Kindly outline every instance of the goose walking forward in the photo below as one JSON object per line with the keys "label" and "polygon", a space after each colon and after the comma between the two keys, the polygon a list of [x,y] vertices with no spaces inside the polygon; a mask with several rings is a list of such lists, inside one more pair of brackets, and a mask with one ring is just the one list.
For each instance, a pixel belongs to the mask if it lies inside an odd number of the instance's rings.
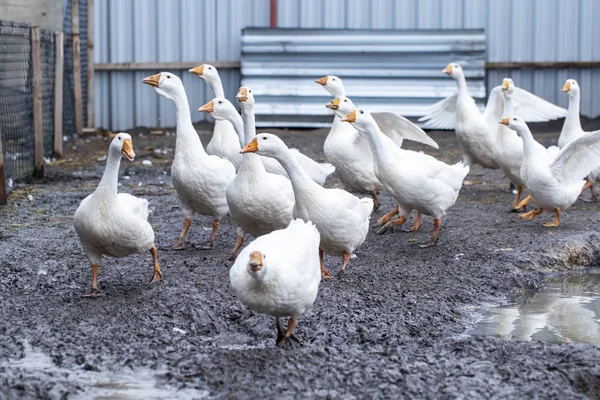
{"label": "goose walking forward", "polygon": [[600,167],[600,131],[592,132],[582,136],[568,143],[554,158],[550,158],[544,147],[535,140],[524,120],[520,117],[512,117],[501,119],[500,123],[518,132],[522,139],[524,148],[523,160],[520,172],[522,181],[530,192],[534,200],[539,204],[539,208],[524,214],[520,214],[520,217],[530,220],[542,213],[544,209],[553,211],[556,215],[554,222],[543,224],[547,227],[554,227],[560,224],[561,213],[575,202],[582,191],[588,188],[592,183],[583,179],[594,169]]}
{"label": "goose walking forward", "polygon": [[73,220],[75,229],[80,239],[83,249],[92,265],[92,290],[83,296],[92,296],[103,295],[96,284],[99,271],[99,263],[103,255],[115,257],[124,257],[128,255],[149,251],[154,259],[154,273],[150,283],[162,281],[162,273],[159,265],[156,247],[154,243],[154,232],[147,220],[149,215],[148,201],[125,193],[118,193],[118,175],[121,157],[133,161],[135,155],[130,134],[118,133],[110,144],[106,167],[102,178],[95,191],[84,199],[76,210]]}
{"label": "goose walking forward", "polygon": [[191,225],[191,220],[196,213],[213,217],[212,232],[209,240],[197,247],[201,249],[209,249],[213,247],[220,221],[228,212],[226,197],[226,188],[233,180],[235,176],[235,168],[233,164],[225,159],[206,153],[198,135],[192,124],[187,96],[180,78],[170,72],[163,72],[146,78],[142,82],[153,87],[159,95],[169,99],[174,103],[176,112],[176,143],[175,154],[171,170],[172,181],[184,215],[184,224],[180,235],[172,248],[179,250],[184,249],[186,236]]}
{"label": "goose walking forward", "polygon": [[[292,339],[299,341],[293,332],[299,317],[312,307],[316,299],[321,278],[318,251],[320,239],[319,232],[313,223],[295,219],[284,229],[275,231],[257,238],[241,251],[230,271],[230,283],[240,301],[255,312],[270,315],[276,317],[277,335],[277,346],[283,347]],[[289,317],[287,329],[283,329],[280,319]]]}

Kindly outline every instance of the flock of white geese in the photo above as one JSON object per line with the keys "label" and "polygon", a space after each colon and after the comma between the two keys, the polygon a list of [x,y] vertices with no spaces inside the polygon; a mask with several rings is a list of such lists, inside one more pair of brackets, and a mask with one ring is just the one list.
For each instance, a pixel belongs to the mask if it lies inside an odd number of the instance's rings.
{"label": "flock of white geese", "polygon": [[[397,113],[373,111],[357,108],[347,96],[341,78],[329,76],[316,80],[335,98],[326,105],[335,113],[331,130],[324,143],[324,152],[329,163],[317,163],[297,150],[288,148],[280,138],[270,133],[256,133],[253,94],[249,87],[241,87],[235,98],[242,114],[227,100],[216,67],[206,64],[189,70],[211,86],[216,98],[198,109],[212,115],[216,120],[212,138],[205,150],[192,123],[187,96],[180,78],[169,72],[162,72],[144,79],[156,92],[174,103],[176,115],[176,147],[170,175],[184,216],[183,228],[172,248],[184,250],[186,237],[195,213],[212,217],[212,235],[200,248],[212,249],[221,219],[228,213],[237,228],[237,238],[229,259],[236,260],[230,270],[230,280],[233,290],[242,302],[254,311],[276,316],[277,344],[281,346],[296,338],[293,333],[298,317],[314,304],[321,279],[333,277],[324,266],[323,253],[342,257],[341,274],[345,271],[352,254],[364,241],[369,230],[370,215],[379,205],[377,194],[383,190],[394,198],[395,208],[377,220],[376,230],[381,233],[405,223],[414,209],[418,213],[411,230],[419,229],[422,215],[433,217],[434,229],[430,242],[422,247],[434,246],[438,239],[443,215],[455,202],[471,165],[479,164],[487,168],[500,168],[518,190],[512,208],[523,212],[531,201],[538,207],[519,216],[530,220],[545,209],[556,214],[555,221],[544,226],[558,226],[561,214],[600,176],[600,131],[587,133],[582,130],[579,115],[580,90],[576,81],[568,79],[563,88],[570,98],[568,111],[515,86],[510,78],[492,90],[486,109],[482,113],[468,93],[465,76],[460,65],[452,62],[443,71],[457,82],[458,93],[433,105],[421,120],[455,131],[462,149],[463,161],[452,166],[424,153],[402,149],[403,139],[415,141],[438,149],[438,145],[420,128]],[[162,280],[153,230],[148,220],[148,200],[117,192],[120,158],[135,159],[131,135],[119,132],[110,144],[105,172],[96,190],[82,201],[74,216],[74,225],[84,250],[92,265],[92,290],[84,296],[102,295],[97,285],[99,262],[103,255],[118,257],[150,251],[154,260],[153,283]],[[557,146],[546,148],[535,140],[525,122],[545,121],[567,116]],[[335,169],[344,188],[323,188],[322,183]],[[241,251],[246,233],[256,238]],[[347,190],[371,195],[361,199]],[[290,317],[286,330],[279,319]],[[520,199],[525,190],[529,196]]]}

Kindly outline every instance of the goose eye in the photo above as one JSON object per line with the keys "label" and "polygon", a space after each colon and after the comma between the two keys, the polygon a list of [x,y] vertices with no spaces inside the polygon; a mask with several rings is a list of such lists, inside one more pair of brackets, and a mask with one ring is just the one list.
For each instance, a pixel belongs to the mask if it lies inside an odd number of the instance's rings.
{"label": "goose eye", "polygon": [[122,137],[119,137],[119,140],[122,140]]}
{"label": "goose eye", "polygon": [[364,114],[364,111],[360,111],[360,114]]}
{"label": "goose eye", "polygon": [[332,81],[335,81],[337,79],[333,78],[332,77]]}
{"label": "goose eye", "polygon": [[347,102],[347,100],[344,100],[344,102]]}
{"label": "goose eye", "polygon": [[267,137],[263,137],[263,140],[267,140]]}
{"label": "goose eye", "polygon": [[212,70],[212,67],[208,67],[209,70]]}
{"label": "goose eye", "polygon": [[222,104],[222,101],[217,102],[220,104]]}
{"label": "goose eye", "polygon": [[172,77],[169,75],[167,75],[167,78],[170,79]]}

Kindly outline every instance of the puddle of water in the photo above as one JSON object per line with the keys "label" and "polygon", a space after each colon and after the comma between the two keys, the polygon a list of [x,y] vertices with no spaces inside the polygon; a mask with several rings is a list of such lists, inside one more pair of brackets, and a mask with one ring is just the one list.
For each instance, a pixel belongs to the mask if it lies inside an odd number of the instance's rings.
{"label": "puddle of water", "polygon": [[25,356],[21,359],[8,361],[3,367],[16,370],[25,380],[29,377],[36,377],[47,374],[56,379],[57,376],[62,376],[67,381],[75,383],[84,390],[75,394],[70,394],[68,398],[77,399],[94,399],[98,400],[119,399],[192,399],[204,398],[209,395],[208,391],[203,391],[188,389],[179,390],[169,385],[159,382],[159,376],[165,371],[158,371],[138,369],[134,370],[128,369],[117,373],[101,371],[88,371],[80,369],[74,370],[55,366],[50,357],[36,349],[32,348],[28,343],[24,343]]}
{"label": "puddle of water", "polygon": [[543,283],[542,288],[538,291],[527,293],[520,297],[514,302],[500,307],[477,311],[481,315],[474,328],[467,333],[476,336],[490,336],[510,340],[530,341],[535,340],[544,341],[552,343],[571,342],[582,342],[600,346],[600,270],[588,273],[576,273],[550,278]]}

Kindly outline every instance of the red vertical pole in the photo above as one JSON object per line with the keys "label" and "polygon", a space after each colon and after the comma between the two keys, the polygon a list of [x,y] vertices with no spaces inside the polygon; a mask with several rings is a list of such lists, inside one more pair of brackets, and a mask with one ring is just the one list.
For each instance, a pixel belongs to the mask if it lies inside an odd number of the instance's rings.
{"label": "red vertical pole", "polygon": [[277,0],[270,0],[270,27],[272,28],[276,28],[277,26]]}

